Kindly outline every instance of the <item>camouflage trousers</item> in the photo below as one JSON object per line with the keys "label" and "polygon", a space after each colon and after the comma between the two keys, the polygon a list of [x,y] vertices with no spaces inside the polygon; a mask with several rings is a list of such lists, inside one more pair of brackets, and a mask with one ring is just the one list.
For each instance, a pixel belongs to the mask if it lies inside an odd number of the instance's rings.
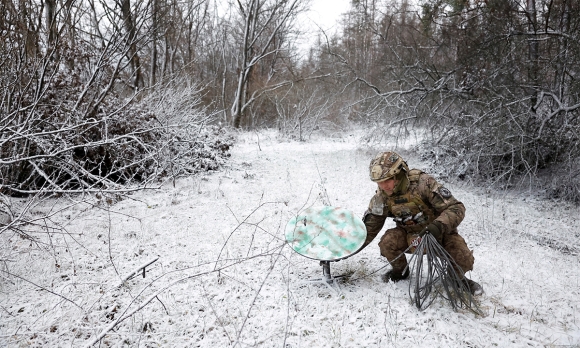
{"label": "camouflage trousers", "polygon": [[[382,237],[379,243],[381,255],[387,258],[395,272],[402,272],[407,265],[407,261],[404,255],[398,258],[409,246],[408,237],[407,233],[404,229],[396,227],[392,229],[388,229]],[[474,259],[473,252],[467,246],[466,241],[456,232],[452,234],[444,234],[441,243],[443,247],[462,270],[456,270],[461,277],[465,272],[473,270]]]}

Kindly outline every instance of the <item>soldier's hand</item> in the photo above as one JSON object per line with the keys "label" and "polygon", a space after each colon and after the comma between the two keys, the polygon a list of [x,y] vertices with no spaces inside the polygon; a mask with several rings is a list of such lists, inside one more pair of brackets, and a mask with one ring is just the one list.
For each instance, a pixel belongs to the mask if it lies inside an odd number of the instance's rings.
{"label": "soldier's hand", "polygon": [[433,222],[428,225],[420,232],[419,236],[423,236],[428,233],[432,234],[439,243],[441,243],[442,239],[442,232],[440,226],[437,222]]}

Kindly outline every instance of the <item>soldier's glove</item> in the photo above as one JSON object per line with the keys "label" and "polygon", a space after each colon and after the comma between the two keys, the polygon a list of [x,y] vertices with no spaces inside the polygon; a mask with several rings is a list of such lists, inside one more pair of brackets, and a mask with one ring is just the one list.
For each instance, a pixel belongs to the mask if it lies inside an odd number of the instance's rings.
{"label": "soldier's glove", "polygon": [[429,233],[434,236],[436,240],[440,243],[442,242],[442,231],[441,227],[442,227],[440,223],[436,221],[434,221],[428,225],[420,232],[419,236],[421,237],[428,233]]}

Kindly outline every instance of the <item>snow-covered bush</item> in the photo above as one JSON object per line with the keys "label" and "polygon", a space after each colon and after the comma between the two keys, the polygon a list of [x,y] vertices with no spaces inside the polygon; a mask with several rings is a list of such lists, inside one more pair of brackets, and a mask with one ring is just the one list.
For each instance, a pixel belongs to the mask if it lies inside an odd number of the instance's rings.
{"label": "snow-covered bush", "polygon": [[141,102],[122,110],[123,101],[111,99],[107,106],[92,117],[81,117],[76,114],[64,111],[66,100],[59,101],[60,108],[31,111],[27,113],[15,112],[12,117],[2,119],[0,141],[0,176],[2,180],[2,194],[23,195],[41,192],[64,192],[94,190],[116,190],[120,185],[145,183],[165,177],[216,169],[229,154],[232,138],[222,129],[210,125],[204,110],[193,105],[197,98],[187,103],[192,107],[187,115],[157,115],[151,106]]}
{"label": "snow-covered bush", "polygon": [[[40,103],[38,108],[31,110],[20,110],[1,120],[0,149],[0,196],[31,197],[35,195],[98,192],[114,193],[143,188],[160,181],[217,169],[221,166],[230,155],[229,151],[233,143],[233,136],[224,129],[211,124],[212,120],[205,109],[199,107],[199,92],[193,88],[167,86],[151,93],[141,100],[128,102],[110,96],[93,117],[82,117],[70,111],[66,92],[72,89],[63,86],[63,93],[51,93],[51,101],[59,104]],[[32,220],[26,212],[28,205],[19,208],[3,203],[0,207],[0,232],[12,229],[23,235],[23,227]]]}
{"label": "snow-covered bush", "polygon": [[490,107],[491,103],[479,106],[474,102],[465,107],[471,112],[460,111],[438,116],[430,136],[426,137],[422,149],[423,158],[431,163],[435,170],[443,176],[468,180],[479,184],[494,185],[504,188],[531,187],[547,193],[550,198],[561,198],[580,203],[580,183],[579,172],[580,148],[578,144],[578,109],[570,111],[554,112],[551,119],[547,121],[552,111],[546,108],[540,109],[535,114],[526,111],[527,106],[523,101],[509,106]]}

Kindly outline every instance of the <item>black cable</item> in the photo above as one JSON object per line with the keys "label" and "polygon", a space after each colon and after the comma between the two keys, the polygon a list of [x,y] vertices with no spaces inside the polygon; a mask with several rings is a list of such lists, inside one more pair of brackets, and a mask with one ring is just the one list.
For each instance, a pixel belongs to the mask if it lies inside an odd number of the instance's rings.
{"label": "black cable", "polygon": [[437,241],[431,234],[427,234],[422,237],[420,242],[413,253],[409,263],[414,270],[409,285],[409,293],[411,300],[419,310],[423,310],[429,307],[439,295],[449,302],[454,310],[465,308],[479,315],[484,315],[474,300],[468,284],[464,280],[463,273],[460,268],[453,259]]}
{"label": "black cable", "polygon": [[[439,295],[449,302],[454,310],[464,308],[469,310],[478,315],[483,315],[483,313],[475,301],[469,288],[469,285],[464,282],[463,272],[461,268],[431,234],[426,234],[421,238],[421,242],[417,245],[406,268],[403,273],[409,268],[415,268],[409,283],[409,293],[411,300],[419,310],[423,310],[429,307]],[[355,281],[376,273],[390,265],[389,261],[386,265],[364,276],[348,279],[351,281]],[[393,262],[401,257],[404,257],[405,253],[411,249],[412,245],[391,261]]]}

